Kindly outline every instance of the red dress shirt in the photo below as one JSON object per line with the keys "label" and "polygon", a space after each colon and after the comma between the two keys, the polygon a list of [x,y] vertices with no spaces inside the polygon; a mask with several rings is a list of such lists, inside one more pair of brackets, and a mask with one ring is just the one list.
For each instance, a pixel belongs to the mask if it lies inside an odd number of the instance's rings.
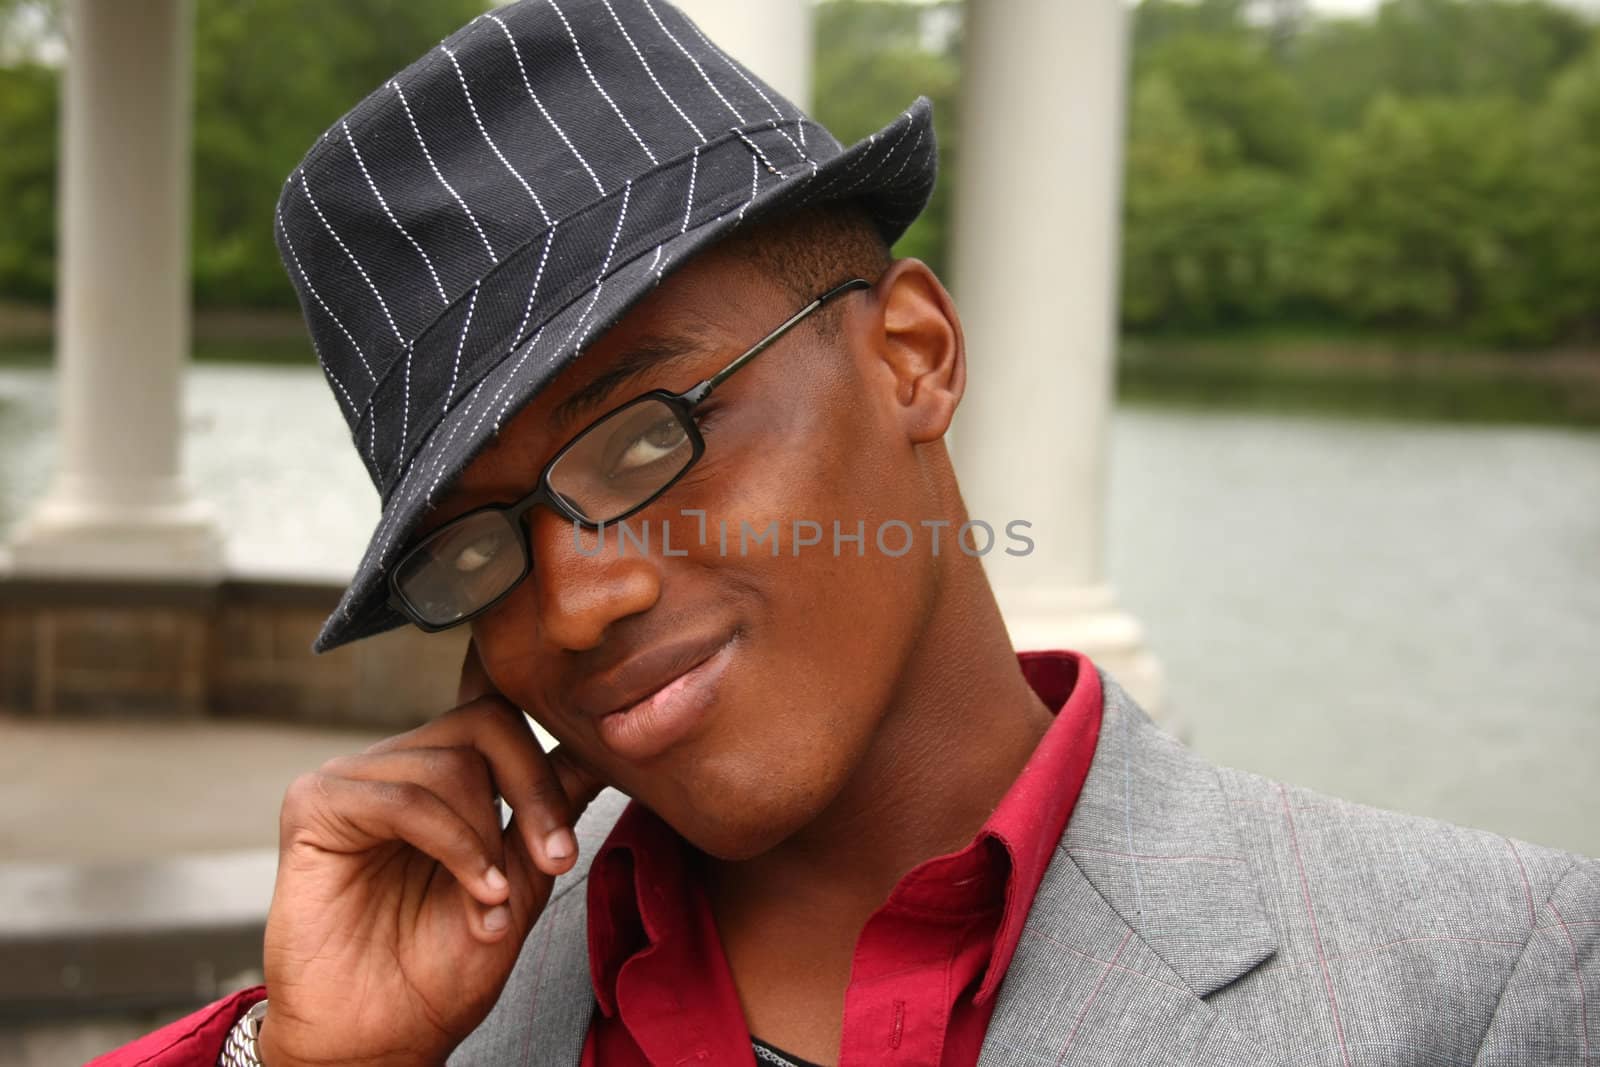
{"label": "red dress shirt", "polygon": [[[975,1065],[998,990],[1018,942],[1030,905],[1081,790],[1098,739],[1103,697],[1098,674],[1087,657],[1075,652],[1029,652],[1018,656],[1025,677],[1056,718],[991,816],[966,849],[922,862],[902,879],[863,928],[856,945],[846,1003],[839,1067],[885,1064],[963,1066]],[[645,808],[630,804],[595,857],[588,884],[590,970],[598,1006],[583,1049],[582,1067],[693,1063],[754,1065],[750,1038],[704,893],[693,875],[698,852]],[[213,1067],[232,1024],[268,991],[260,985],[236,993],[93,1061],[90,1067]]]}
{"label": "red dress shirt", "polygon": [[[839,1067],[891,1065],[961,1067],[975,1065],[993,1008],[1034,896],[1081,790],[1097,740],[1103,704],[1099,676],[1088,658],[1078,653],[1021,653],[1021,669],[1055,719],[1013,784],[969,845],[960,851],[926,860],[904,876],[863,928],[857,940],[845,1004]],[[659,1067],[698,1063],[754,1066],[751,1039],[705,894],[694,872],[700,854],[646,807],[630,803],[595,857],[587,886],[590,967],[598,1010],[591,1020],[581,1067]]]}
{"label": "red dress shirt", "polygon": [[131,1043],[109,1052],[89,1062],[85,1067],[215,1067],[229,1032],[248,1008],[267,995],[265,987],[260,985],[234,993]]}

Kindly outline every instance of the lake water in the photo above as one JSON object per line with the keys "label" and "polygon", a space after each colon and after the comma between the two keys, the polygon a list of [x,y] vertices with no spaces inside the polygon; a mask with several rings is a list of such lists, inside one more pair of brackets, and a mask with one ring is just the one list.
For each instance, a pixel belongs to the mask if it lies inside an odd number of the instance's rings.
{"label": "lake water", "polygon": [[[1170,702],[1192,730],[1194,747],[1214,759],[1365,802],[1419,812],[1600,856],[1600,433],[1546,428],[1477,427],[1125,408],[1114,417],[1107,566],[1125,604],[1146,626],[1151,646],[1166,668]],[[230,567],[243,573],[340,577],[354,565],[377,511],[376,500],[325,385],[313,369],[204,365],[189,378],[185,456],[192,479],[222,518]],[[53,453],[53,391],[44,369],[0,369],[0,537],[46,484]]]}

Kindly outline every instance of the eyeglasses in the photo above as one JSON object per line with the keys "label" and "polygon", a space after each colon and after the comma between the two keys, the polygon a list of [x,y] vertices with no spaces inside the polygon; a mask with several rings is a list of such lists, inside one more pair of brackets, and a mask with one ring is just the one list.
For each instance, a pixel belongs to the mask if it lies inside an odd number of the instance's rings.
{"label": "eyeglasses", "polygon": [[582,527],[594,528],[622,520],[649,505],[681,478],[703,454],[706,447],[693,413],[719,385],[807,317],[841,294],[871,287],[871,282],[857,277],[824,292],[711,377],[680,393],[653,389],[607,412],[567,442],[543,468],[533,491],[514,504],[485,506],[454,518],[408,549],[389,573],[390,603],[419,628],[431,633],[464,623],[493,607],[527,577],[533,562],[521,522],[532,507],[543,504]]}

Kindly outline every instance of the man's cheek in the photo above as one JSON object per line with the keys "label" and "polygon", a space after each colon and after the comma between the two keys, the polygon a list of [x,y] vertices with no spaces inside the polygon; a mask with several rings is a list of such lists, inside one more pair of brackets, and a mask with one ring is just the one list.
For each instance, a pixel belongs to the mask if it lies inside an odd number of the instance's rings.
{"label": "man's cheek", "polygon": [[475,629],[474,640],[487,673],[499,693],[512,703],[526,710],[533,711],[540,708],[538,689],[533,684],[537,671],[526,655],[516,655],[516,643],[497,634],[491,636]]}

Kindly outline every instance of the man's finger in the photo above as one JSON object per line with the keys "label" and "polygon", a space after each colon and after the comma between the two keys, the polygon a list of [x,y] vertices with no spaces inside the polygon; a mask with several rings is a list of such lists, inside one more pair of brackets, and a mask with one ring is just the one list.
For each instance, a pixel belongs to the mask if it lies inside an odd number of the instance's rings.
{"label": "man's finger", "polygon": [[363,781],[315,772],[297,777],[286,795],[282,818],[284,824],[283,845],[288,853],[301,844],[326,852],[363,852],[389,841],[401,840],[443,865],[470,895],[487,908],[504,903],[510,888],[486,848],[477,829],[433,792],[413,782]]}
{"label": "man's finger", "polygon": [[325,762],[320,769],[321,773],[362,781],[411,782],[422,786],[443,800],[478,832],[492,861],[499,862],[502,843],[500,814],[487,762],[476,750],[468,748],[411,748],[376,754],[366,753],[336,757]]}
{"label": "man's finger", "polygon": [[[472,747],[487,760],[494,786],[516,813],[531,855],[538,857],[540,869],[553,876],[568,870],[576,855],[576,842],[570,830],[575,813],[568,790],[535,736],[525,715],[500,696],[483,696],[419,727],[368,747],[369,754],[416,748]],[[584,797],[591,784],[587,780],[569,776],[572,783],[570,794]]]}

